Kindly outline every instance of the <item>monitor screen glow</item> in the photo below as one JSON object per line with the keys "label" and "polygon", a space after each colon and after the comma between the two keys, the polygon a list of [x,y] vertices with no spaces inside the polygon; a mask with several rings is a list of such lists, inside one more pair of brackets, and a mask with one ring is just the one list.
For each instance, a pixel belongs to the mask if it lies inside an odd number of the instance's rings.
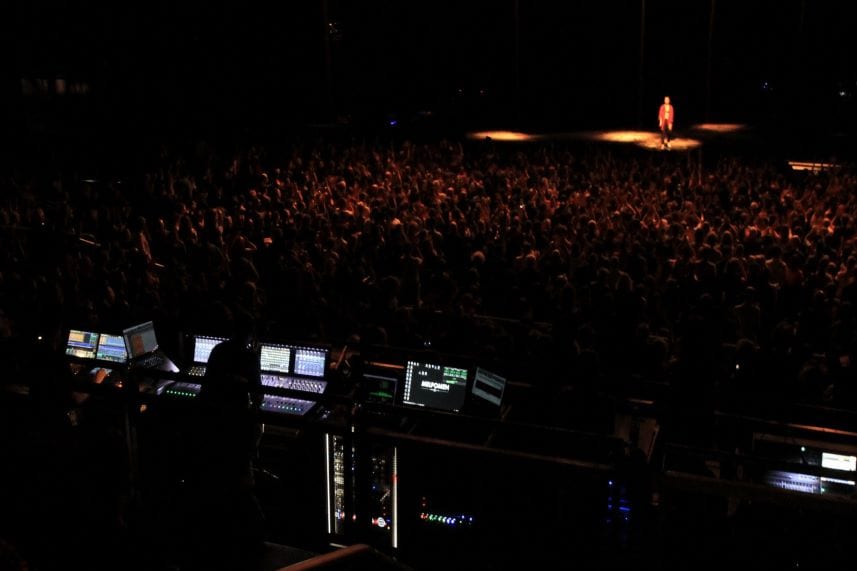
{"label": "monitor screen glow", "polygon": [[92,359],[96,357],[96,350],[98,338],[98,333],[79,330],[71,330],[68,337],[66,349],[66,355],[87,359]]}
{"label": "monitor screen glow", "polygon": [[506,383],[506,379],[496,374],[481,368],[477,368],[475,373],[472,391],[473,395],[498,407],[501,406],[503,396]]}
{"label": "monitor screen glow", "polygon": [[465,400],[468,375],[467,369],[445,366],[435,363],[408,361],[407,363],[403,393],[403,404],[431,408],[453,412],[460,412]]}
{"label": "monitor screen glow", "polygon": [[194,340],[194,352],[193,359],[194,363],[203,364],[207,364],[210,354],[215,346],[225,341],[227,339],[215,337],[201,336],[196,336]]}
{"label": "monitor screen glow", "polygon": [[291,356],[291,349],[285,346],[269,344],[262,344],[260,355],[260,369],[264,371],[287,374],[289,371]]}
{"label": "monitor screen glow", "polygon": [[121,363],[127,362],[128,356],[123,337],[119,335],[111,335],[102,333],[99,336],[97,355],[97,359],[100,360]]}
{"label": "monitor screen glow", "polygon": [[155,351],[158,347],[157,339],[155,333],[153,322],[149,321],[124,330],[123,335],[128,353],[132,359]]}

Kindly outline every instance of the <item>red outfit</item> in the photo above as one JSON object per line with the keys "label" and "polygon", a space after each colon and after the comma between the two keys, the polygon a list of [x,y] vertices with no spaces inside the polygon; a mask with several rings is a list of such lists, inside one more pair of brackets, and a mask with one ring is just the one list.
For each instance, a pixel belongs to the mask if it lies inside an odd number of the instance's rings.
{"label": "red outfit", "polygon": [[662,104],[660,107],[658,116],[659,126],[664,127],[664,124],[670,130],[672,130],[674,119],[675,112],[674,110],[674,106],[665,104]]}

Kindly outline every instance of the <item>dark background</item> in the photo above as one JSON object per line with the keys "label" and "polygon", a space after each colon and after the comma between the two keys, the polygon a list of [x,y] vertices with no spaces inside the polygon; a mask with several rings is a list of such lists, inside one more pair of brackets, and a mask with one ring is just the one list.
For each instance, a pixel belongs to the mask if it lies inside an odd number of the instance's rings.
{"label": "dark background", "polygon": [[[15,128],[51,130],[95,126],[134,132],[160,133],[236,129],[273,131],[296,124],[343,122],[377,125],[433,120],[458,127],[567,129],[653,126],[662,95],[672,95],[680,126],[708,119],[762,124],[795,123],[842,131],[854,130],[857,83],[857,36],[851,32],[857,13],[854,3],[828,0],[715,0],[708,97],[710,0],[689,2],[646,1],[641,86],[641,1],[556,2],[552,0],[410,0],[291,0],[276,3],[240,2],[94,2],[82,3],[18,2],[9,25],[11,63],[6,84],[7,120]],[[22,80],[59,78],[87,83],[88,94],[55,94],[50,86],[23,94]]]}

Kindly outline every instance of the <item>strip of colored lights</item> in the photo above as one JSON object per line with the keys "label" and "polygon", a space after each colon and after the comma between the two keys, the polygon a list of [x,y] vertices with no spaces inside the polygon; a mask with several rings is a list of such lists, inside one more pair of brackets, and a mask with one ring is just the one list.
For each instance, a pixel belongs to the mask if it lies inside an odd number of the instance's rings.
{"label": "strip of colored lights", "polygon": [[474,520],[472,516],[462,514],[453,516],[444,514],[436,514],[428,512],[420,512],[420,519],[423,521],[445,525],[452,527],[453,526],[462,527],[472,525]]}

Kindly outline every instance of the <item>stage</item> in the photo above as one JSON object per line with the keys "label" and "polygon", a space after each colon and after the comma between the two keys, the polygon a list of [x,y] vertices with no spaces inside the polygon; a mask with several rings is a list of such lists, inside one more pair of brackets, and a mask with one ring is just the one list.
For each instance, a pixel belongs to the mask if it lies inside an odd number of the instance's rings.
{"label": "stage", "polygon": [[699,148],[709,140],[743,132],[747,129],[745,125],[732,123],[704,123],[691,126],[688,130],[676,131],[668,149],[663,148],[660,130],[624,130],[545,133],[531,133],[499,130],[489,131],[477,131],[468,133],[468,137],[475,140],[490,140],[500,142],[515,142],[520,143],[544,141],[577,140],[632,145],[652,151],[688,151]]}

